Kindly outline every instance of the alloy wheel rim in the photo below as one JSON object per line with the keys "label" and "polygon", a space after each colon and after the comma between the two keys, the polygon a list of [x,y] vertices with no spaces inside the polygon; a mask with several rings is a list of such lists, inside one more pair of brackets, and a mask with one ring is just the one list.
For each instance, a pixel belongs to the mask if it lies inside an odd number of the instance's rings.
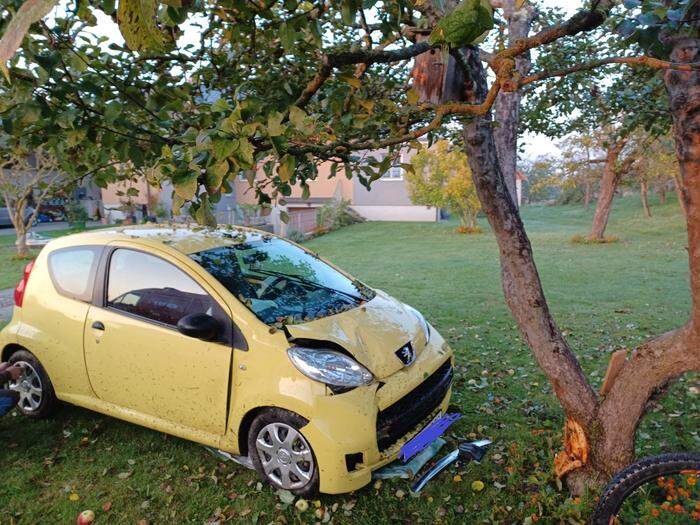
{"label": "alloy wheel rim", "polygon": [[29,363],[25,361],[20,361],[16,364],[21,364],[24,370],[23,375],[16,381],[10,382],[9,388],[19,393],[18,407],[24,412],[29,413],[36,411],[40,407],[43,396],[43,386],[39,375],[34,367]]}
{"label": "alloy wheel rim", "polygon": [[310,446],[301,433],[294,428],[284,423],[271,423],[261,429],[256,438],[256,448],[265,474],[277,485],[287,490],[300,489],[307,485],[311,480],[314,470],[314,462]]}

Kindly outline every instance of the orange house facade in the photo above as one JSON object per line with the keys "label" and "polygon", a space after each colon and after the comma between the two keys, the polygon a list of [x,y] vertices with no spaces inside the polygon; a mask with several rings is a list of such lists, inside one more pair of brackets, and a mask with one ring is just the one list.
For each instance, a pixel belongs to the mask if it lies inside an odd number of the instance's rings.
{"label": "orange house facade", "polygon": [[[370,221],[403,221],[434,222],[440,219],[440,211],[437,207],[414,205],[410,200],[407,181],[399,164],[409,162],[415,151],[402,152],[395,165],[379,179],[373,182],[369,191],[356,178],[348,179],[342,169],[338,169],[335,177],[331,176],[331,162],[320,164],[316,180],[308,181],[310,196],[306,200],[302,196],[302,189],[299,185],[292,187],[292,194],[284,199],[284,206],[276,204],[266,218],[259,217],[253,225],[261,226],[263,222],[269,224],[274,232],[283,235],[296,231],[306,234],[317,227],[316,217],[319,208],[331,202],[347,201],[359,215]],[[154,216],[157,208],[162,211],[171,207],[172,188],[167,185],[160,189],[148,186],[145,181],[111,184],[101,192],[106,216],[111,222],[128,219],[129,214],[133,214],[135,220],[141,220],[145,215]],[[233,181],[234,192],[224,196],[216,206],[217,220],[221,223],[247,223],[252,219],[240,210],[257,204],[254,188],[250,187],[245,173],[240,173]],[[382,151],[366,153],[380,161],[386,153]],[[256,180],[265,178],[262,165],[256,170]],[[290,220],[285,224],[279,218],[282,210],[288,214]],[[138,196],[127,195],[127,190],[130,186],[138,190]]]}

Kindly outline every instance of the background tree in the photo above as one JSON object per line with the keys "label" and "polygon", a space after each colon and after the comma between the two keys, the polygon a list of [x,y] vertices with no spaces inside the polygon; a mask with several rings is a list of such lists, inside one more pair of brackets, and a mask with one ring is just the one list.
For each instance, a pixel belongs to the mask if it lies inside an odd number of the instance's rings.
{"label": "background tree", "polygon": [[[588,69],[572,71],[570,75],[554,76],[528,93],[524,113],[524,123],[530,130],[540,132],[552,137],[565,137],[573,133],[579,136],[596,137],[595,146],[599,153],[591,162],[601,164],[602,172],[598,185],[598,195],[595,212],[588,239],[594,241],[603,241],[616,191],[621,180],[630,170],[644,145],[637,138],[643,134],[651,138],[668,133],[671,123],[662,75],[654,68],[623,68],[609,69],[601,68],[592,72]],[[557,47],[552,47],[537,56],[536,67],[547,70],[564,69],[573,61],[605,61],[610,55],[633,57],[643,54],[640,44],[619,37],[629,34],[628,20],[613,16],[595,30],[571,39],[559,41]]]}
{"label": "background tree", "polygon": [[680,175],[678,161],[674,148],[673,139],[669,136],[663,136],[652,142],[648,146],[638,162],[638,168],[639,176],[645,180],[650,187],[654,188],[655,192],[659,195],[660,203],[665,203],[665,195],[670,182],[672,183],[676,191],[678,197],[679,205],[684,212],[685,201],[682,197]]}
{"label": "background tree", "polygon": [[460,232],[473,233],[480,231],[476,219],[481,206],[472,179],[468,161],[464,153],[451,147],[447,141],[440,140],[427,149],[424,149],[415,155],[411,162],[413,169],[407,170],[405,175],[408,185],[410,199],[415,204],[445,208],[459,217],[461,222]]}
{"label": "background tree", "polygon": [[7,208],[9,216],[16,233],[16,241],[17,257],[22,258],[28,258],[27,234],[32,224],[36,221],[42,201],[60,186],[61,173],[57,170],[59,163],[53,155],[43,148],[39,147],[32,151],[20,150],[9,151],[5,150],[0,155],[0,193]]}
{"label": "background tree", "polygon": [[601,154],[595,135],[573,135],[563,140],[560,146],[562,150],[562,166],[565,191],[579,195],[584,207],[588,209],[591,201],[602,177],[601,160]]}
{"label": "background tree", "polygon": [[[192,199],[191,213],[202,223],[211,223],[211,203],[221,194],[231,173],[264,161],[266,177],[253,183],[262,202],[288,195],[294,183],[306,187],[320,161],[342,163],[367,186],[391,167],[392,157],[367,165],[360,164],[357,152],[395,147],[460,123],[476,190],[499,246],[504,296],[534,357],[549,380],[566,417],[564,452],[557,457],[557,469],[576,491],[602,481],[633,458],[635,431],[651,396],[679,374],[700,368],[700,226],[694,218],[700,203],[700,107],[693,102],[700,98],[699,51],[700,6],[696,0],[676,0],[660,6],[658,2],[631,0],[615,13],[616,0],[593,0],[573,17],[539,29],[534,34],[502,49],[478,50],[473,37],[489,29],[489,18],[456,8],[455,2],[410,4],[402,1],[362,4],[346,0],[335,3],[193,3],[190,7],[156,6],[158,16],[136,18],[146,26],[121,26],[130,49],[116,47],[106,54],[99,45],[76,44],[90,18],[77,24],[74,13],[49,28],[42,24],[31,25],[18,57],[8,65],[8,75],[22,90],[8,93],[19,101],[18,119],[39,114],[34,123],[43,131],[61,122],[75,130],[85,130],[86,141],[99,145],[108,163],[118,155],[158,156],[159,169],[172,180],[180,203]],[[546,89],[529,93],[559,107],[582,93],[593,96],[585,80],[590,71],[612,64],[663,69],[669,104],[656,109],[672,116],[688,220],[691,287],[693,310],[688,326],[645,343],[627,357],[619,353],[602,396],[595,392],[550,312],[525,228],[506,188],[496,151],[491,110],[500,91],[508,92],[538,84]],[[454,95],[437,104],[421,103],[421,93],[406,86],[407,62],[423,53],[438,52],[438,45],[417,37],[431,33],[438,24],[450,31],[440,46],[449,52],[451,68],[438,70],[440,91]],[[174,41],[155,36],[162,29],[171,36],[192,10],[206,8],[208,27],[194,49],[174,51]],[[569,49],[573,52],[548,65],[541,62],[524,79],[515,71],[515,59],[535,48],[552,52]],[[624,24],[624,41],[607,56],[600,56],[600,39],[581,47],[582,36],[604,26],[605,36]],[[71,80],[74,70],[65,65],[68,54],[87,66],[85,79]],[[577,78],[566,96],[547,89],[554,79]],[[629,109],[662,99],[643,89],[632,98]],[[11,126],[14,105],[0,107],[3,126]],[[370,24],[364,10],[372,6],[377,24]],[[414,78],[436,76],[436,70],[415,72]],[[112,16],[112,3],[99,5]],[[4,37],[18,29],[5,26]]]}
{"label": "background tree", "polygon": [[568,183],[561,165],[560,159],[546,156],[542,156],[530,162],[523,162],[523,171],[527,179],[524,183],[523,190],[523,196],[528,204],[543,202],[548,202],[553,203],[562,197],[562,193],[568,190]]}
{"label": "background tree", "polygon": [[[518,167],[518,137],[520,129],[520,114],[521,94],[519,90],[509,92],[500,92],[496,100],[494,109],[496,121],[500,123],[494,132],[504,179],[514,203],[518,203],[516,187],[516,174]],[[507,44],[512,47],[520,40],[528,36],[533,22],[537,16],[537,10],[530,0],[501,0],[493,3],[501,8],[501,13],[505,21]],[[526,76],[530,70],[531,64],[529,53],[524,53],[515,59],[515,69],[521,77]]]}

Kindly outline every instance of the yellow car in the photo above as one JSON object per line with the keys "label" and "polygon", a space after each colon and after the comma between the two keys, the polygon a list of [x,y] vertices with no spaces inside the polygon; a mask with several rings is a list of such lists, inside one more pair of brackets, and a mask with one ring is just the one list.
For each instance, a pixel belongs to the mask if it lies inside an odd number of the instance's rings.
{"label": "yellow car", "polygon": [[368,483],[374,470],[395,459],[403,444],[448,408],[452,376],[452,351],[417,310],[365,285],[300,246],[264,232],[249,229],[146,225],[81,233],[52,240],[27,268],[16,290],[13,318],[0,334],[1,360],[22,363],[26,374],[10,387],[20,392],[19,410],[29,417],[48,417],[60,400],[212,447],[250,464],[272,485],[300,494],[350,492]]}

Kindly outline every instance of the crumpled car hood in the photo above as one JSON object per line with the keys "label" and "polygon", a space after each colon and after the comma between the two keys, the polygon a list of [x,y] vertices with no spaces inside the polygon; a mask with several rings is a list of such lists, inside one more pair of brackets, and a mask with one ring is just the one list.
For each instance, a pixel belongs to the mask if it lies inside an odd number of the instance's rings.
{"label": "crumpled car hood", "polygon": [[410,341],[418,355],[424,345],[421,322],[400,302],[381,291],[377,291],[375,298],[360,307],[334,315],[301,324],[286,326],[287,331],[294,338],[334,342],[348,351],[357,361],[368,369],[378,379],[387,378],[405,366],[394,353]]}

